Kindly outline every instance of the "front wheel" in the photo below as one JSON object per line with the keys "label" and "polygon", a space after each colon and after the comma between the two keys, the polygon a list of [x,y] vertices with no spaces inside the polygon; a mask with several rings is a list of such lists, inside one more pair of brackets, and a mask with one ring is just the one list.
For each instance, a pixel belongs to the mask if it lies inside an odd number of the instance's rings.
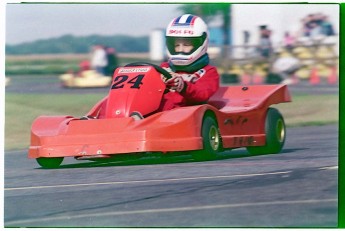
{"label": "front wheel", "polygon": [[210,116],[208,116],[204,118],[202,126],[201,134],[203,142],[203,150],[201,150],[193,151],[192,155],[195,160],[207,160],[214,159],[216,158],[218,153],[222,150],[222,141],[218,126],[214,118]]}
{"label": "front wheel", "polygon": [[277,109],[273,108],[269,108],[267,112],[265,124],[266,139],[266,143],[264,146],[252,147],[247,147],[248,152],[253,155],[268,154],[272,154],[279,153],[282,149],[284,145],[286,136],[286,130],[285,123],[283,117],[279,111]]}
{"label": "front wheel", "polygon": [[41,157],[42,158],[37,158],[36,160],[39,165],[44,168],[50,168],[48,169],[54,168],[58,168],[62,162],[64,158],[62,157],[47,158]]}

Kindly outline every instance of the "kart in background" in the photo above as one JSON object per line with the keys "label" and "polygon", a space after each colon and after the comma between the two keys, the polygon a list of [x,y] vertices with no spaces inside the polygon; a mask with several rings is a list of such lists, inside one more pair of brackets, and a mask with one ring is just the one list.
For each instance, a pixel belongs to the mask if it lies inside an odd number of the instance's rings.
{"label": "kart in background", "polygon": [[98,73],[94,70],[84,70],[79,73],[75,74],[76,73],[69,73],[61,74],[59,78],[63,87],[76,88],[85,88],[102,87],[106,87],[110,86],[112,79],[110,76],[104,76]]}
{"label": "kart in background", "polygon": [[[40,116],[33,122],[31,130],[31,143],[29,148],[28,157],[36,159],[39,165],[45,168],[54,168],[59,167],[65,157],[73,157],[79,160],[93,160],[110,161],[125,155],[134,156],[141,156],[147,153],[158,153],[162,155],[169,155],[177,152],[190,153],[196,160],[208,160],[216,157],[219,152],[235,148],[246,147],[250,154],[258,154],[279,153],[283,148],[286,136],[286,130],[283,117],[277,109],[271,107],[271,105],[290,101],[290,96],[286,85],[262,85],[221,87],[217,92],[207,103],[199,105],[182,107],[167,111],[157,112],[163,95],[166,89],[161,77],[161,73],[167,78],[171,78],[170,74],[160,67],[152,64],[142,63],[136,63],[116,69],[108,95],[100,101],[82,118],[78,118],[71,116]],[[139,114],[144,115],[143,119],[137,120]]]}

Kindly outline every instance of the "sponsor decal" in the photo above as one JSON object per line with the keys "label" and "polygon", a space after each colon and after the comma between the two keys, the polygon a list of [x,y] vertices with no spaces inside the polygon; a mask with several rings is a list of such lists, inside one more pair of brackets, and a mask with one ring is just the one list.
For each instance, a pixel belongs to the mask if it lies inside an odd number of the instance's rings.
{"label": "sponsor decal", "polygon": [[204,76],[206,72],[205,69],[199,69],[201,70],[197,71],[197,73],[200,77]]}
{"label": "sponsor decal", "polygon": [[193,35],[194,33],[194,31],[192,30],[186,29],[182,30],[184,29],[171,29],[168,31],[168,35]]}
{"label": "sponsor decal", "polygon": [[151,67],[136,67],[134,68],[120,68],[119,72],[117,73],[134,73],[143,72],[147,72],[149,71]]}
{"label": "sponsor decal", "polygon": [[236,146],[251,146],[256,142],[254,136],[242,136],[238,137],[234,137],[233,141],[233,145]]}

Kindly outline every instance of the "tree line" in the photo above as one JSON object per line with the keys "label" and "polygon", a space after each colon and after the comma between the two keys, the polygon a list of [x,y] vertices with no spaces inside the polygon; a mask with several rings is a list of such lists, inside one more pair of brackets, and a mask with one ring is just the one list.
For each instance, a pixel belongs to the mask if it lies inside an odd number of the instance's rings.
{"label": "tree line", "polygon": [[24,43],[15,45],[6,45],[6,55],[16,55],[39,54],[60,54],[69,53],[82,54],[89,53],[92,46],[96,44],[101,44],[110,47],[115,48],[117,52],[123,53],[144,52],[149,52],[149,36],[135,37],[123,35],[105,36],[96,35],[84,36],[65,35],[57,38],[47,39],[42,39],[31,42]]}

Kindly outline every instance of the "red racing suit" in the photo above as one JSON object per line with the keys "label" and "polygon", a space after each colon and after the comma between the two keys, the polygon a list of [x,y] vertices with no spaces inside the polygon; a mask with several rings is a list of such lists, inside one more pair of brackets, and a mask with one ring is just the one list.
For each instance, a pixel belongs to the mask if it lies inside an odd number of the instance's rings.
{"label": "red racing suit", "polygon": [[[177,107],[187,106],[200,104],[202,103],[206,103],[209,98],[218,90],[219,86],[219,75],[215,66],[207,65],[199,70],[193,73],[181,72],[174,72],[182,77],[186,86],[185,91],[180,93],[171,91],[163,95],[163,99],[162,100],[158,111],[163,111],[170,110]],[[169,68],[168,62],[161,63],[161,67],[165,68]]]}

